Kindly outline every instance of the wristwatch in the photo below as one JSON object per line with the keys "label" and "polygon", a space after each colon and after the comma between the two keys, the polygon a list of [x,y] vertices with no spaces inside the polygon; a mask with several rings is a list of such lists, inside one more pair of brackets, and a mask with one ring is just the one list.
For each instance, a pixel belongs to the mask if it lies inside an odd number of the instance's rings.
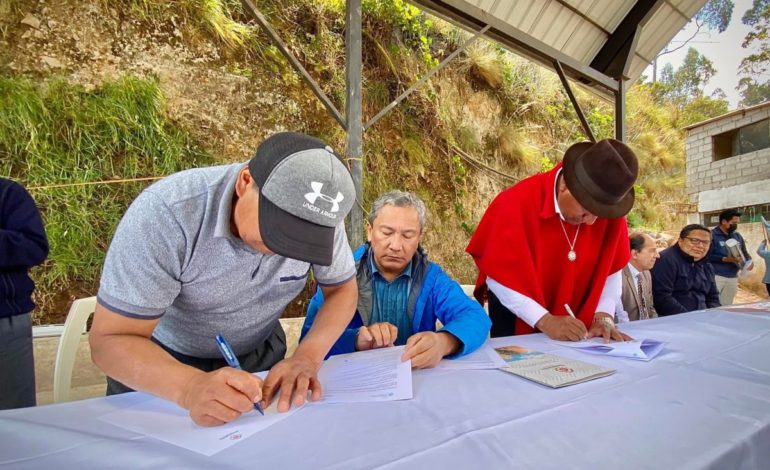
{"label": "wristwatch", "polygon": [[611,329],[615,328],[615,324],[613,319],[608,316],[602,315],[600,316],[595,316],[594,319],[594,323],[598,323],[602,325],[603,327],[607,327]]}

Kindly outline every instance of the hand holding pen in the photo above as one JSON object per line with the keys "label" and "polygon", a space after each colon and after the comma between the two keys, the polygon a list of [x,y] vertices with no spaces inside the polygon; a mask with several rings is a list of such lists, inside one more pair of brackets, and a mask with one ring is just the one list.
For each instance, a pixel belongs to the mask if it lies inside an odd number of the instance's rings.
{"label": "hand holding pen", "polygon": [[565,309],[569,316],[565,315],[555,315],[550,313],[546,313],[536,322],[535,327],[552,339],[563,341],[579,341],[585,339],[587,332],[586,328],[582,321],[578,320],[565,303]]}
{"label": "hand holding pen", "polygon": [[205,372],[190,366],[184,366],[187,372],[187,378],[181,378],[179,392],[173,399],[182,407],[188,410],[191,418],[196,424],[203,426],[216,426],[236,420],[243,414],[254,410],[254,404],[263,398],[263,383],[262,379],[245,371],[227,367],[223,367],[210,372]]}
{"label": "hand holding pen", "polygon": [[[235,369],[242,370],[239,362],[237,357],[234,353],[228,342],[226,340],[222,335],[217,335],[215,338],[217,345],[225,360],[229,366]],[[254,401],[254,409],[257,410],[260,414],[264,415],[264,412],[259,401]]]}
{"label": "hand holding pen", "polygon": [[[573,319],[577,320],[577,319],[569,304],[564,304],[565,309],[567,312]],[[583,337],[583,339],[586,339],[587,337],[587,332]]]}

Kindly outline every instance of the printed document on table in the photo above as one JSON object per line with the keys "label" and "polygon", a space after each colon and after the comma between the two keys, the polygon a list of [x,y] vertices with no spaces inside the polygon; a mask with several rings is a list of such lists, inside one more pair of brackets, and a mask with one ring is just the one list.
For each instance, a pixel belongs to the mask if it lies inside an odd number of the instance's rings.
{"label": "printed document on table", "polygon": [[494,348],[507,364],[507,367],[501,370],[553,388],[559,388],[592,380],[613,374],[615,370],[576,360],[529,350],[523,347],[515,345],[511,345]]}
{"label": "printed document on table", "polygon": [[264,412],[264,416],[253,410],[232,422],[217,427],[202,427],[194,423],[190,417],[188,411],[169,401],[154,397],[139,404],[101,416],[99,420],[208,456],[213,455],[280,421],[284,420],[300,409],[293,406],[287,413],[277,413],[277,398]]}
{"label": "printed document on table", "polygon": [[645,361],[649,361],[660,353],[664,347],[664,343],[651,339],[644,339],[625,341],[612,341],[605,344],[602,338],[597,337],[584,341],[577,342],[561,341],[551,341],[552,343],[579,350],[587,353],[619,357]]}
{"label": "printed document on table", "polygon": [[323,397],[318,403],[343,403],[388,401],[409,399],[413,397],[412,388],[411,361],[401,362],[404,346],[397,346],[332,356],[321,366],[318,375],[322,385]]}
{"label": "printed document on table", "polygon": [[507,367],[506,363],[489,344],[485,344],[474,352],[462,357],[451,359],[442,359],[435,368],[437,370],[459,370],[482,369],[499,369]]}

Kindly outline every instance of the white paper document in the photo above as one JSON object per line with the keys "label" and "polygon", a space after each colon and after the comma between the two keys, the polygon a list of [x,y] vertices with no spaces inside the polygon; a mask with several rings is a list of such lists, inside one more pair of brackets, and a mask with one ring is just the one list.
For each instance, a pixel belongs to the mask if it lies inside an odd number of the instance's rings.
{"label": "white paper document", "polygon": [[485,344],[474,352],[462,357],[450,359],[442,359],[435,368],[437,370],[459,370],[482,369],[499,369],[507,367],[507,364],[490,345]]}
{"label": "white paper document", "polygon": [[588,353],[626,358],[644,361],[649,361],[660,353],[664,347],[664,343],[651,339],[645,339],[633,340],[621,342],[613,341],[609,343],[604,343],[603,339],[598,337],[583,341],[578,342],[560,341],[551,341],[554,343],[563,346],[575,349]]}
{"label": "white paper document", "polygon": [[412,388],[411,361],[401,362],[401,357],[404,350],[404,346],[398,346],[358,352],[333,356],[326,360],[320,369],[318,375],[322,385],[323,397],[318,403],[345,403],[387,401],[409,399],[413,397]]}
{"label": "white paper document", "polygon": [[290,416],[300,409],[293,406],[287,413],[277,413],[277,398],[264,412],[264,417],[255,410],[243,415],[233,422],[214,427],[202,427],[194,423],[190,417],[188,411],[169,401],[154,397],[139,404],[101,416],[99,420],[139,433],[149,436],[204,455],[210,456],[245,439],[250,436]]}

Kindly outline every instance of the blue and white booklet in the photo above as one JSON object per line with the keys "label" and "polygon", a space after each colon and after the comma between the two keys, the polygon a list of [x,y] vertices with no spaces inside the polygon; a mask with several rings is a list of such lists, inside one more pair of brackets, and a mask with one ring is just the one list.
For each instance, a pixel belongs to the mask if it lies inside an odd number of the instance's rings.
{"label": "blue and white booklet", "polygon": [[622,342],[618,341],[612,341],[605,344],[603,338],[598,337],[587,340],[578,342],[560,341],[551,341],[552,343],[579,350],[586,353],[625,358],[644,361],[649,361],[660,353],[664,347],[664,343],[653,339],[642,339],[626,341]]}

